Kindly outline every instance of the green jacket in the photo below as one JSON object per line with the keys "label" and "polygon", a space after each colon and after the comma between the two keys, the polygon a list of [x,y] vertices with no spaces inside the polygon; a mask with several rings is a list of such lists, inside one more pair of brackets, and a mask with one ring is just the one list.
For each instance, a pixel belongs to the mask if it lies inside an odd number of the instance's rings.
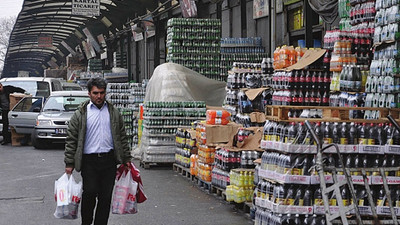
{"label": "green jacket", "polygon": [[[83,150],[85,142],[86,133],[87,113],[87,106],[91,100],[89,100],[82,103],[72,116],[68,126],[67,133],[66,143],[65,148],[65,156],[64,161],[67,167],[73,167],[79,173],[81,169]],[[128,138],[126,134],[123,118],[118,109],[108,102],[107,103],[108,109],[110,114],[111,132],[114,144],[114,153],[116,161],[119,164],[129,162],[132,158],[128,141]]]}

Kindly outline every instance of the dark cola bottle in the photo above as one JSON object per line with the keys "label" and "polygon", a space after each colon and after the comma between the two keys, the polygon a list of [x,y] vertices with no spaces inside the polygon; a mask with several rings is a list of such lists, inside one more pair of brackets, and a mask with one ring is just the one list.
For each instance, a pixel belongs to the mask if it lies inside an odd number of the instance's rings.
{"label": "dark cola bottle", "polygon": [[296,195],[295,190],[296,190],[294,185],[290,185],[288,189],[287,188],[286,199],[286,204],[284,205],[294,205]]}
{"label": "dark cola bottle", "polygon": [[303,206],[312,206],[313,204],[313,191],[310,185],[309,185],[305,188],[304,193],[303,202]]}
{"label": "dark cola bottle", "polygon": [[304,189],[303,185],[299,185],[296,191],[294,202],[294,205],[299,206],[303,206],[304,204],[304,199],[305,187]]}

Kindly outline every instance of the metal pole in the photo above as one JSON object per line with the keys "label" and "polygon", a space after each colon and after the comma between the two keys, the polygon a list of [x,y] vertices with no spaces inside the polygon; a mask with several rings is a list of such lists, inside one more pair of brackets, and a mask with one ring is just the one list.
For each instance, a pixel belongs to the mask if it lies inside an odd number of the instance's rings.
{"label": "metal pole", "polygon": [[144,70],[144,79],[147,79],[148,73],[147,75],[148,68],[147,53],[147,35],[145,30],[144,32],[144,49],[145,47],[144,52],[145,67]]}
{"label": "metal pole", "polygon": [[271,38],[270,36],[271,40],[270,53],[272,57],[275,49],[276,41],[276,2],[277,1],[273,0],[271,2],[271,16],[270,14],[271,22]]}

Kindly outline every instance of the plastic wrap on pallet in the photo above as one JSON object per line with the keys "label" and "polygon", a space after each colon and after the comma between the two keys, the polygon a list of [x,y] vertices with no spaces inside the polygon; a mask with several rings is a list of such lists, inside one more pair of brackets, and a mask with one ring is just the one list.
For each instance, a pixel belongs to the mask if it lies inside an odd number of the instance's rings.
{"label": "plastic wrap on pallet", "polygon": [[142,162],[161,163],[171,163],[175,162],[175,154],[147,154],[145,151],[142,157]]}
{"label": "plastic wrap on pallet", "polygon": [[153,155],[158,154],[175,154],[175,147],[173,146],[151,146],[143,144],[142,145],[141,147],[143,152],[149,154]]}

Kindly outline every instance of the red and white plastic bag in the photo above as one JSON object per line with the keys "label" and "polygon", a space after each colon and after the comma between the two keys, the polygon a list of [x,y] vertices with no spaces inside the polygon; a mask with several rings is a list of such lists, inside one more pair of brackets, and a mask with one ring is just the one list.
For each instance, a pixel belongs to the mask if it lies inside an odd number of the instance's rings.
{"label": "red and white plastic bag", "polygon": [[133,214],[137,213],[137,201],[136,196],[138,187],[138,183],[132,179],[132,174],[128,171],[124,171],[121,176],[117,176],[117,180],[115,185],[112,204],[112,214]]}
{"label": "red and white plastic bag", "polygon": [[54,215],[56,218],[63,219],[78,219],[78,214],[80,201],[82,194],[82,182],[77,183],[73,177],[74,176],[68,176],[65,172],[59,179],[55,181],[55,187],[54,191],[55,195],[55,199],[57,203],[56,209]]}

